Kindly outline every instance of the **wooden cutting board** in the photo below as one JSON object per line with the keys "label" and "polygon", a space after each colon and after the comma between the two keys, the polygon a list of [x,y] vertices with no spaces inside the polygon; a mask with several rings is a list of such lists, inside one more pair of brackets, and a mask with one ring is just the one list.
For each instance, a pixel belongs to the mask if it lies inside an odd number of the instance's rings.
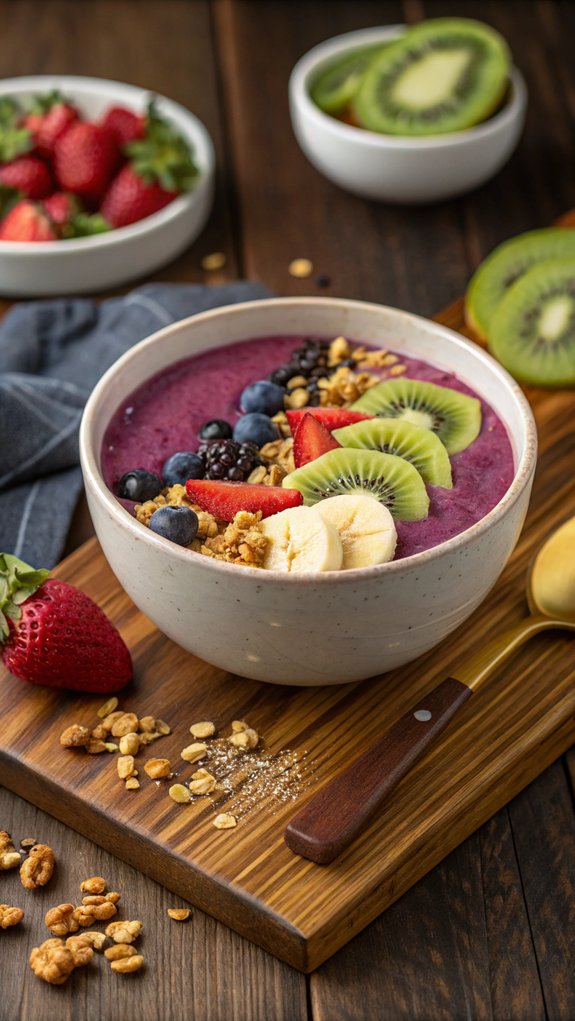
{"label": "wooden cutting board", "polygon": [[[518,621],[526,612],[524,589],[529,559],[550,531],[575,512],[575,432],[573,428],[574,392],[529,392],[539,428],[540,456],[528,521],[510,563],[480,609],[438,648],[409,666],[361,684],[324,689],[279,688],[234,677],[187,654],[158,632],[121,590],[94,539],[62,563],[55,573],[93,595],[121,630],[134,656],[136,682],[122,698],[122,709],[165,718],[173,732],[138,756],[142,789],[128,792],[117,778],[115,756],[66,751],[59,746],[59,733],[73,721],[93,726],[102,698],[65,696],[23,684],[0,669],[0,776],[4,785],[109,850],[301,971],[311,971],[341,947],[575,742],[574,639],[559,633],[542,635],[531,642],[465,705],[434,749],[421,760],[390,797],[380,815],[350,849],[328,868],[293,857],[281,839],[287,822],[310,794],[365,750],[417,697],[453,671],[454,664],[499,630]],[[274,756],[288,748],[300,756],[301,781],[290,786],[284,774],[271,783],[269,767],[262,767],[263,780],[237,791],[244,805],[236,829],[218,830],[212,824],[216,811],[224,811],[230,803],[203,798],[190,805],[177,805],[167,796],[167,785],[148,781],[140,764],[153,755],[168,756],[183,780],[194,770],[181,761],[179,751],[190,742],[189,724],[212,719],[224,735],[237,718],[246,720],[263,736],[266,750]],[[464,333],[461,301],[437,318]],[[295,789],[296,800],[281,800]]]}

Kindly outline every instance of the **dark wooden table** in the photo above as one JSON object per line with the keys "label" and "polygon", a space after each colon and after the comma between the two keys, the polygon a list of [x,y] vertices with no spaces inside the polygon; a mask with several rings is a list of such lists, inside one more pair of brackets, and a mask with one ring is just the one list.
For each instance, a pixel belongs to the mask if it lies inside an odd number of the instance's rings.
{"label": "dark wooden table", "polygon": [[[379,301],[430,316],[463,292],[473,267],[504,237],[546,224],[575,204],[575,5],[567,0],[403,1],[321,0],[23,0],[0,0],[0,66],[2,76],[48,72],[76,73],[121,79],[167,94],[192,109],[211,131],[218,157],[218,198],[208,227],[190,251],[155,276],[164,280],[217,282],[242,277],[260,280],[280,294],[327,294]],[[92,843],[90,832],[84,838],[0,789],[0,828],[47,842],[57,850],[60,868],[48,891],[19,900],[27,910],[26,927],[0,935],[0,1020],[146,1021],[312,1021],[400,1021],[538,1021],[575,1019],[575,759],[572,754],[559,761],[350,944],[307,979],[197,911],[185,927],[168,921],[165,910],[178,899]],[[526,133],[516,154],[496,179],[467,198],[426,208],[400,208],[366,202],[339,191],[316,173],[299,151],[288,123],[287,84],[290,68],[302,53],[323,38],[356,28],[452,14],[482,18],[499,28],[508,40],[530,88]],[[80,970],[66,986],[52,989],[36,979],[26,965],[30,948],[46,936],[42,914],[90,874],[103,874],[121,892],[131,915],[144,921],[147,971],[125,979],[102,967]],[[296,280],[287,273],[290,259],[310,257],[316,269],[310,280]],[[201,256],[216,250],[226,253],[226,268],[210,275],[201,271]],[[81,506],[70,534],[69,549],[88,535],[88,526]],[[0,899],[8,900],[20,883],[8,874],[1,879]]]}

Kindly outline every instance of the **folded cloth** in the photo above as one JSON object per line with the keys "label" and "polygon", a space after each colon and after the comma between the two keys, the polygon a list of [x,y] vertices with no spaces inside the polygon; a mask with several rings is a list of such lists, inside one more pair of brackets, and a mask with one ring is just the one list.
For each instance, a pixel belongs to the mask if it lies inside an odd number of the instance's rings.
{"label": "folded cloth", "polygon": [[115,360],[137,342],[157,330],[187,316],[219,306],[270,296],[265,287],[245,281],[219,286],[172,284],[148,284],[121,297],[98,302],[84,299],[64,299],[30,302],[13,307],[0,325],[0,551],[12,553],[35,567],[51,567],[59,560],[82,484],[79,462],[78,433],[84,404],[98,379]]}

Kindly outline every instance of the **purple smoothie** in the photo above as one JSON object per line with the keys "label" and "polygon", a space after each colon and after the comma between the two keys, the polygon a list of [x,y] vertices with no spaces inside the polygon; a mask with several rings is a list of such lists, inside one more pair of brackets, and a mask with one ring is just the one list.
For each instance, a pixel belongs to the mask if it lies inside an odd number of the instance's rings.
{"label": "purple smoothie", "polygon": [[[177,450],[197,450],[199,429],[205,421],[219,417],[235,423],[240,416],[238,401],[242,390],[248,383],[265,378],[276,368],[288,362],[292,351],[301,345],[303,338],[290,336],[244,341],[191,357],[154,376],[130,395],[115,414],[106,430],[102,446],[102,473],[109,488],[115,493],[118,481],[127,471],[144,468],[161,476],[164,461]],[[486,515],[499,501],[511,484],[514,472],[512,449],[504,426],[491,407],[481,398],[482,426],[478,438],[465,450],[451,457],[453,486],[451,490],[427,486],[430,502],[428,518],[418,522],[397,522],[398,542],[395,559],[400,559],[430,548],[458,534]],[[400,360],[406,367],[405,377],[424,380],[455,389],[472,396],[479,396],[455,376],[422,361],[400,354]],[[385,370],[369,369],[385,378]]]}

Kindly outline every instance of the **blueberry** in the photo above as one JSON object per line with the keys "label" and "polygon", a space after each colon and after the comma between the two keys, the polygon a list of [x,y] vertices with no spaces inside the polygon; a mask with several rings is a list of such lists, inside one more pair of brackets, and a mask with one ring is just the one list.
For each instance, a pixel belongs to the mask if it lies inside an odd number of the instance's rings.
{"label": "blueberry", "polygon": [[144,469],[135,469],[135,470],[125,473],[118,482],[117,493],[119,497],[137,502],[142,502],[153,498],[160,492],[163,487],[163,482],[157,475]]}
{"label": "blueberry", "polygon": [[233,433],[232,426],[227,421],[220,419],[206,421],[201,427],[199,433],[200,438],[205,440],[226,439],[231,438]]}
{"label": "blueberry", "polygon": [[256,444],[258,448],[269,442],[279,438],[279,430],[269,417],[261,413],[248,413],[238,420],[234,428],[234,439],[238,442],[242,443],[247,442],[252,442]]}
{"label": "blueberry", "polygon": [[177,544],[183,546],[189,545],[195,537],[198,529],[198,518],[196,513],[190,508],[182,506],[164,506],[157,509],[150,517],[149,526],[152,531]]}
{"label": "blueberry", "polygon": [[204,477],[205,469],[204,459],[195,453],[184,451],[179,451],[170,456],[164,464],[162,470],[164,481],[167,486],[178,484],[184,485],[188,479],[200,479]]}
{"label": "blueberry", "polygon": [[240,407],[243,412],[250,413],[261,413],[271,417],[284,408],[284,392],[281,386],[267,380],[259,380],[245,387],[240,397]]}

